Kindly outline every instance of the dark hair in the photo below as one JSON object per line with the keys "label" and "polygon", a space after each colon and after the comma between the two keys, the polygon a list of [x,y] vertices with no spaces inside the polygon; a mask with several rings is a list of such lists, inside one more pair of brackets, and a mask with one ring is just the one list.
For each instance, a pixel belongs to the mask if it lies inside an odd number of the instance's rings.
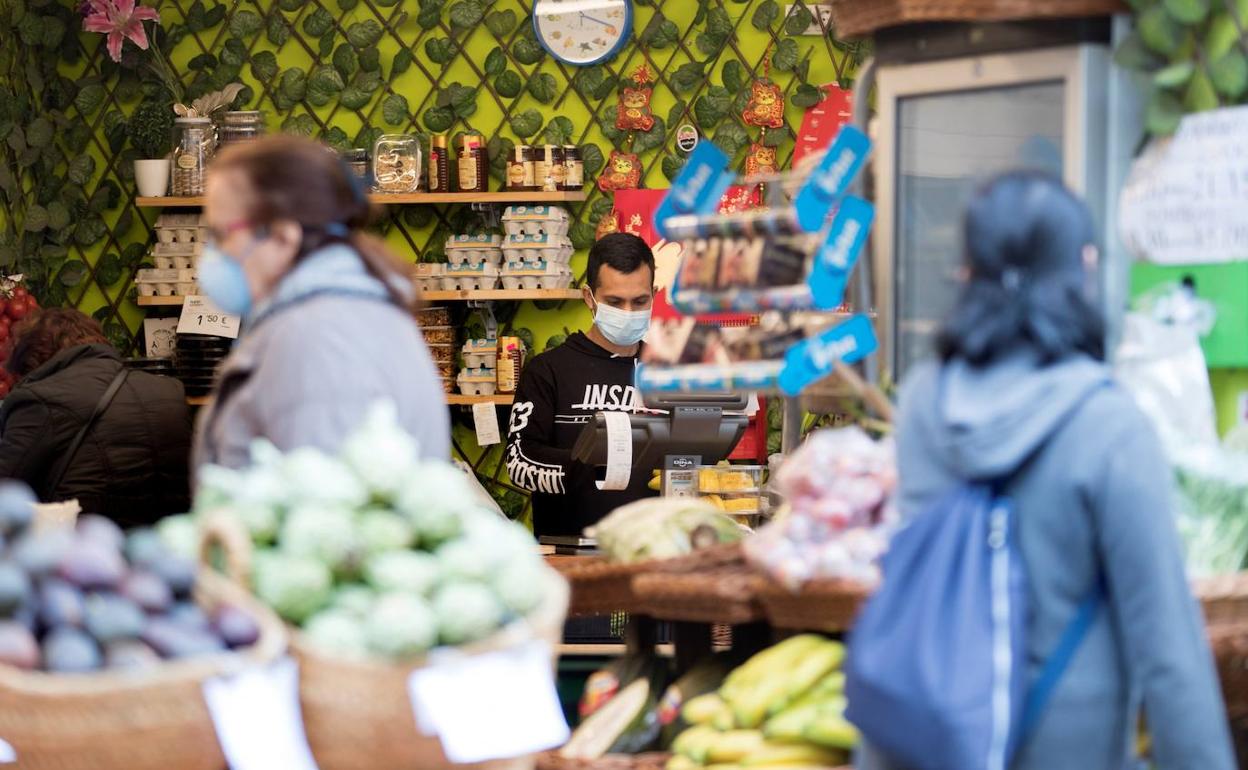
{"label": "dark hair", "polygon": [[655,274],[656,266],[652,250],[644,240],[634,234],[617,232],[606,235],[593,245],[588,256],[587,279],[588,285],[592,291],[597,288],[600,269],[605,265],[625,274],[631,274],[644,265],[650,268],[652,282]]}
{"label": "dark hair", "polygon": [[94,319],[75,309],[63,308],[40,309],[18,324],[14,329],[15,345],[5,365],[14,376],[23,377],[46,363],[62,351],[77,346],[91,344],[109,344],[99,323]]}
{"label": "dark hair", "polygon": [[304,229],[300,258],[332,242],[346,242],[357,251],[369,271],[383,283],[400,304],[411,306],[417,296],[410,265],[391,251],[381,239],[363,231],[371,219],[372,207],[363,186],[332,150],[311,140],[289,135],[272,135],[255,140],[231,144],[213,159],[213,173],[232,168],[242,173],[255,195],[255,208],[251,213],[252,224],[263,225],[280,220],[291,220],[299,223]]}
{"label": "dark hair", "polygon": [[977,366],[987,364],[1013,349],[1028,345],[1038,352],[1043,363],[1051,363],[1078,351],[1101,361],[1104,357],[1105,320],[1089,291],[1083,256],[1086,247],[1095,243],[1094,223],[1086,206],[1057,179],[1040,172],[1010,172],[987,183],[969,204],[965,220],[966,263],[970,275],[954,310],[937,337],[937,351],[946,362],[957,357]]}

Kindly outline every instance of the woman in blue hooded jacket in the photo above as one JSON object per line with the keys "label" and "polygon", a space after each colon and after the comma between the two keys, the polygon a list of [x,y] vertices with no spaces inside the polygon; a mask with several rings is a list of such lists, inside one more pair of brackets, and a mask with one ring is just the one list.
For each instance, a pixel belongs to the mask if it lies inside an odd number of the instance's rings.
{"label": "woman in blue hooded jacket", "polygon": [[[1200,614],[1187,583],[1172,505],[1172,474],[1153,430],[1124,389],[1107,386],[1112,376],[1104,362],[1104,320],[1095,305],[1095,233],[1088,210],[1058,180],[1020,171],[995,179],[971,201],[965,223],[968,277],[960,301],[937,339],[938,360],[915,369],[903,388],[897,433],[902,514],[915,516],[964,482],[1003,479],[1016,507],[1019,543],[1028,579],[1030,616],[1027,640],[1028,681],[1032,683],[1099,575],[1104,576],[1107,598],[1030,737],[1011,764],[1012,770],[1120,770],[1136,767],[1136,724],[1144,711],[1158,770],[1234,770],[1223,702]],[[902,770],[867,746],[857,765],[862,770]]]}

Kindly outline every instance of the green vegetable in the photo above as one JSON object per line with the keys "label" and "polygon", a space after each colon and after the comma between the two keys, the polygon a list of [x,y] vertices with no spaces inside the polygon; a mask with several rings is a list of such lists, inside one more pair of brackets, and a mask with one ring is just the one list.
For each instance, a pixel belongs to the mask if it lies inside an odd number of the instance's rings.
{"label": "green vegetable", "polygon": [[368,652],[368,644],[361,618],[348,613],[340,609],[335,608],[318,613],[308,620],[302,630],[302,637],[312,648],[327,654],[355,657],[365,657]]}
{"label": "green vegetable", "polygon": [[450,583],[439,589],[434,596],[432,606],[437,618],[438,633],[443,643],[457,645],[486,638],[497,630],[503,621],[504,607],[493,592],[483,585],[470,583]]}
{"label": "green vegetable", "polygon": [[350,583],[341,586],[336,590],[331,600],[331,608],[349,615],[361,621],[371,613],[377,599],[377,594],[371,587],[356,583]]}
{"label": "green vegetable", "polygon": [[156,530],[164,542],[173,554],[190,559],[197,559],[198,555],[199,538],[198,525],[194,517],[186,514],[164,517],[156,525]]}
{"label": "green vegetable", "polygon": [[280,541],[283,550],[293,555],[315,559],[333,570],[345,569],[359,550],[359,541],[350,509],[325,506],[304,505],[292,511],[287,517],[281,528]]}
{"label": "green vegetable", "polygon": [[608,753],[614,753],[624,746],[645,745],[652,742],[658,731],[655,710],[657,695],[650,679],[643,677],[626,686],[613,698],[583,721],[560,752],[562,757],[577,759],[598,759]]}
{"label": "green vegetable", "polygon": [[316,560],[275,551],[257,554],[254,575],[255,594],[285,619],[294,623],[302,623],[328,603],[331,593],[332,578],[328,566]]}
{"label": "green vegetable", "polygon": [[378,654],[392,658],[403,658],[416,656],[425,653],[436,644],[438,636],[438,623],[433,611],[423,599],[405,594],[392,593],[384,595],[378,600],[365,624],[365,635],[369,649]]}
{"label": "green vegetable", "polygon": [[402,592],[414,595],[424,595],[430,592],[438,582],[442,575],[438,560],[430,554],[414,551],[389,551],[371,556],[365,563],[364,572],[367,582],[381,592]]}
{"label": "green vegetable", "polygon": [[365,510],[360,514],[357,526],[359,539],[364,551],[369,554],[409,548],[415,542],[415,533],[411,524],[401,515],[385,509]]}

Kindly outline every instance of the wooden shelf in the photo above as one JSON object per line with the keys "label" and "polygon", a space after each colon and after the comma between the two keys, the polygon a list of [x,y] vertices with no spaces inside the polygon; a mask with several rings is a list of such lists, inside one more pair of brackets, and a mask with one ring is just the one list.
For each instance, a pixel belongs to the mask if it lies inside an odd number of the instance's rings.
{"label": "wooden shelf", "polygon": [[177,306],[183,305],[186,297],[180,296],[139,296],[137,299],[137,305],[142,307]]}
{"label": "wooden shelf", "polygon": [[205,406],[211,403],[213,399],[209,396],[190,397],[188,396],[186,400],[188,405],[193,406]]}
{"label": "wooden shelf", "polygon": [[581,298],[583,292],[578,288],[566,289],[501,290],[427,291],[421,293],[423,299],[430,302],[449,301],[484,301],[488,300],[507,301],[534,300],[572,300]]}
{"label": "wooden shelf", "polygon": [[[568,192],[516,192],[504,191],[481,193],[435,193],[419,192],[403,194],[374,193],[369,196],[372,203],[380,205],[431,204],[480,203],[485,204],[524,203],[565,203],[582,202],[587,199],[587,190]],[[183,197],[166,196],[162,197],[148,197],[138,196],[136,200],[136,206],[154,208],[202,207],[205,202],[203,196]]]}
{"label": "wooden shelf", "polygon": [[514,394],[487,396],[468,396],[457,394],[446,394],[446,403],[449,405],[459,405],[468,406],[480,403],[493,403],[497,405],[509,405],[513,403],[514,399]]}

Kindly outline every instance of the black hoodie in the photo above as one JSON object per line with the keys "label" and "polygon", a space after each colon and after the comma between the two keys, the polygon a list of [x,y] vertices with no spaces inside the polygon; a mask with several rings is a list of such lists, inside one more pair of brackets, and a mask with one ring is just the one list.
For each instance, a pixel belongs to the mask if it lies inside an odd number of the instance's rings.
{"label": "black hoodie", "polygon": [[571,459],[571,450],[582,430],[596,412],[629,410],[641,401],[633,386],[636,357],[616,356],[577,331],[558,347],[534,358],[522,371],[510,417],[506,463],[512,482],[532,493],[535,533],[539,535],[577,535],[617,507],[653,494],[648,488],[650,469],[635,469],[627,491],[602,491],[596,488],[594,469]]}

